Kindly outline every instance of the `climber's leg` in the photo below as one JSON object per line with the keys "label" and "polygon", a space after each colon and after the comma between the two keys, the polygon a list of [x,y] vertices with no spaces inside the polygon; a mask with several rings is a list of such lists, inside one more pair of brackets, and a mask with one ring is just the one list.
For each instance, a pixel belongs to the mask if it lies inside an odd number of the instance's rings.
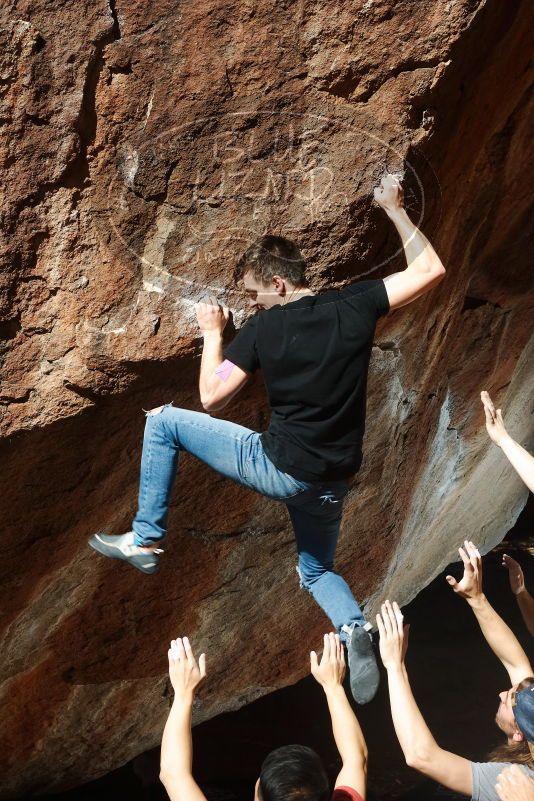
{"label": "climber's leg", "polygon": [[142,455],[138,510],[133,522],[132,531],[118,537],[99,533],[90,539],[90,545],[104,555],[129,561],[142,572],[155,572],[158,568],[158,555],[147,557],[166,535],[168,508],[181,449],[191,453],[223,475],[269,497],[284,500],[300,492],[309,485],[297,480],[280,470],[265,456],[258,433],[239,425],[204,414],[174,407],[169,403],[147,413]]}
{"label": "climber's leg", "polygon": [[186,451],[213,467],[217,472],[241,483],[248,449],[247,444],[255,433],[245,427],[201,413],[166,405],[147,413],[141,463],[138,508],[132,527],[135,534],[135,544],[139,546],[153,546],[166,536],[169,502],[178,466],[180,451]]}
{"label": "climber's leg", "polygon": [[301,586],[309,591],[313,597],[329,618],[342,640],[347,640],[347,632],[342,628],[365,624],[364,616],[347,583],[334,569],[334,560],[341,522],[343,501],[347,491],[347,485],[344,481],[319,484],[312,498],[299,498],[299,506],[289,500],[287,506],[295,534],[298,554],[298,570]]}
{"label": "climber's leg", "polygon": [[371,625],[366,622],[362,612],[347,583],[334,569],[334,559],[341,521],[343,501],[348,488],[345,482],[326,482],[288,502],[287,507],[293,526],[297,543],[298,557],[297,569],[302,587],[307,589],[329,618],[347,647],[352,693],[357,703],[366,703],[375,695],[379,681],[379,674],[374,655],[370,633]]}

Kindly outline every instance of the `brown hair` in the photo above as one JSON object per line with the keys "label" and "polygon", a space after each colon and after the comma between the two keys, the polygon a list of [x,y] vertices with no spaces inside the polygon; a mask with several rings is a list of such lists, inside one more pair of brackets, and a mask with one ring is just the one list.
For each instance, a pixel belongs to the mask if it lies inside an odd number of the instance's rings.
{"label": "brown hair", "polygon": [[530,751],[529,744],[525,739],[521,741],[510,743],[504,743],[498,746],[488,754],[488,761],[493,762],[502,762],[522,764],[534,769],[534,759]]}
{"label": "brown hair", "polygon": [[237,262],[234,271],[234,280],[236,284],[242,279],[245,273],[251,270],[255,279],[266,284],[270,283],[274,275],[279,275],[287,280],[296,287],[305,286],[307,282],[305,277],[306,263],[297,245],[291,240],[276,235],[267,235],[262,237],[249,247]]}

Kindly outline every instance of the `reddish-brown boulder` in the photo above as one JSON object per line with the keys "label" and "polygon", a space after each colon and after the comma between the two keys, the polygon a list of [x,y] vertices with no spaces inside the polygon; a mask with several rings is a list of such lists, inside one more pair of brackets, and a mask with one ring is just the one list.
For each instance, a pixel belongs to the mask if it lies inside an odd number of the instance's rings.
{"label": "reddish-brown boulder", "polygon": [[[2,703],[1,790],[5,796],[68,786],[101,774],[158,743],[167,709],[166,650],[169,638],[186,632],[210,657],[210,678],[196,712],[199,721],[303,676],[303,655],[328,624],[307,594],[297,592],[293,539],[283,507],[234,486],[185,455],[171,516],[171,534],[161,573],[151,579],[97,557],[85,544],[96,529],[125,530],[134,510],[144,409],[168,401],[199,410],[197,383],[200,349],[193,305],[207,289],[228,302],[239,327],[246,309],[231,280],[234,261],[252,239],[269,230],[297,239],[307,257],[314,289],[403,269],[394,227],[372,200],[372,188],[385,167],[404,171],[406,204],[447,267],[447,276],[437,290],[382,322],[377,332],[370,380],[365,462],[348,499],[338,565],[371,611],[385,594],[406,603],[447,563],[466,534],[487,548],[503,537],[524,503],[526,490],[484,432],[478,391],[488,388],[503,407],[513,436],[532,447],[529,413],[532,394],[532,272],[529,264],[531,51],[532,5],[525,0],[440,0],[304,2],[92,3],[11,1],[1,9],[2,199],[0,298],[2,345]],[[259,378],[224,414],[259,431],[267,425],[268,410]]]}

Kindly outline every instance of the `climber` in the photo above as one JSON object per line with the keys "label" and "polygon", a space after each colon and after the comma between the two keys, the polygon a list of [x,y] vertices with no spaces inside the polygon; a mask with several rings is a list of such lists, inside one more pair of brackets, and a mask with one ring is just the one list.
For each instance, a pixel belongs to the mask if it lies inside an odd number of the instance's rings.
{"label": "climber", "polygon": [[374,192],[374,198],[394,224],[401,238],[408,267],[384,279],[359,281],[339,290],[331,290],[315,295],[307,285],[304,260],[296,244],[279,236],[265,236],[248,248],[237,264],[234,279],[242,284],[254,313],[223,352],[222,335],[230,313],[215,300],[197,305],[197,317],[203,339],[199,386],[202,405],[209,414],[225,407],[258,368],[262,369],[272,411],[269,430],[261,434],[225,420],[166,404],[147,412],[142,458],[138,510],[129,533],[121,535],[95,534],[88,543],[103,555],[127,561],[144,574],[158,571],[162,540],[166,536],[168,507],[180,450],[188,451],[223,475],[270,498],[285,502],[295,532],[300,582],[323,609],[346,644],[352,691],[358,703],[367,703],[376,692],[379,678],[368,624],[349,587],[333,567],[344,499],[349,489],[348,481],[361,466],[365,416],[367,375],[377,318],[414,300],[438,284],[446,270],[427,239],[410,220],[403,206],[403,190],[396,176],[386,175]]}
{"label": "climber", "polygon": [[466,600],[476,617],[484,637],[509,674],[511,688],[499,694],[500,704],[494,721],[507,737],[507,744],[503,745],[492,754],[492,762],[477,763],[443,749],[436,742],[422,717],[412,693],[404,661],[408,643],[408,632],[403,623],[403,616],[397,604],[386,601],[382,606],[377,621],[380,637],[380,654],[388,675],[390,702],[394,726],[407,764],[455,792],[471,795],[474,801],[499,801],[495,785],[502,770],[514,763],[520,764],[529,777],[534,777],[534,679],[530,662],[513,633],[491,606],[482,590],[482,561],[479,552],[471,541],[465,541],[465,547],[458,549],[465,569],[460,583],[451,576],[446,577],[447,582],[458,595]]}
{"label": "climber", "polygon": [[[264,760],[255,786],[254,801],[335,801],[363,801],[366,792],[367,748],[362,731],[347,698],[342,684],[345,672],[344,650],[338,634],[329,633],[324,636],[323,654],[319,662],[316,652],[312,651],[310,657],[312,674],[324,690],[330,714],[334,738],[342,760],[342,768],[335,782],[334,793],[330,796],[327,775],[318,755],[308,747],[300,745],[285,745],[271,752]],[[206,675],[206,657],[202,653],[197,662],[188,639],[184,637],[172,641],[168,653],[170,678],[174,691],[174,700],[162,735],[160,776],[171,801],[207,801],[192,775],[192,750],[191,729],[192,709],[196,689]]]}

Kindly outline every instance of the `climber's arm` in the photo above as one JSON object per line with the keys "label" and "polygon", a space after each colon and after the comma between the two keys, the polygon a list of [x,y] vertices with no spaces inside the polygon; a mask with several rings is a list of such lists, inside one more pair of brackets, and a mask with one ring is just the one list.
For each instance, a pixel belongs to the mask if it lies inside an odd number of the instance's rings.
{"label": "climber's arm", "polygon": [[401,238],[407,263],[405,270],[389,276],[384,279],[391,310],[407,304],[424,294],[438,284],[445,276],[445,268],[429,241],[410,219],[403,205],[403,191],[398,179],[393,175],[387,175],[382,179],[380,187],[375,188],[374,193],[375,200],[385,211],[394,224]]}
{"label": "climber's arm", "polygon": [[251,375],[246,371],[224,359],[223,352],[223,331],[229,316],[229,308],[219,306],[216,299],[212,298],[210,303],[198,303],[196,307],[197,318],[203,337],[203,347],[200,372],[199,387],[201,402],[205,410],[209,412],[216,411],[224,407],[245,384]]}

